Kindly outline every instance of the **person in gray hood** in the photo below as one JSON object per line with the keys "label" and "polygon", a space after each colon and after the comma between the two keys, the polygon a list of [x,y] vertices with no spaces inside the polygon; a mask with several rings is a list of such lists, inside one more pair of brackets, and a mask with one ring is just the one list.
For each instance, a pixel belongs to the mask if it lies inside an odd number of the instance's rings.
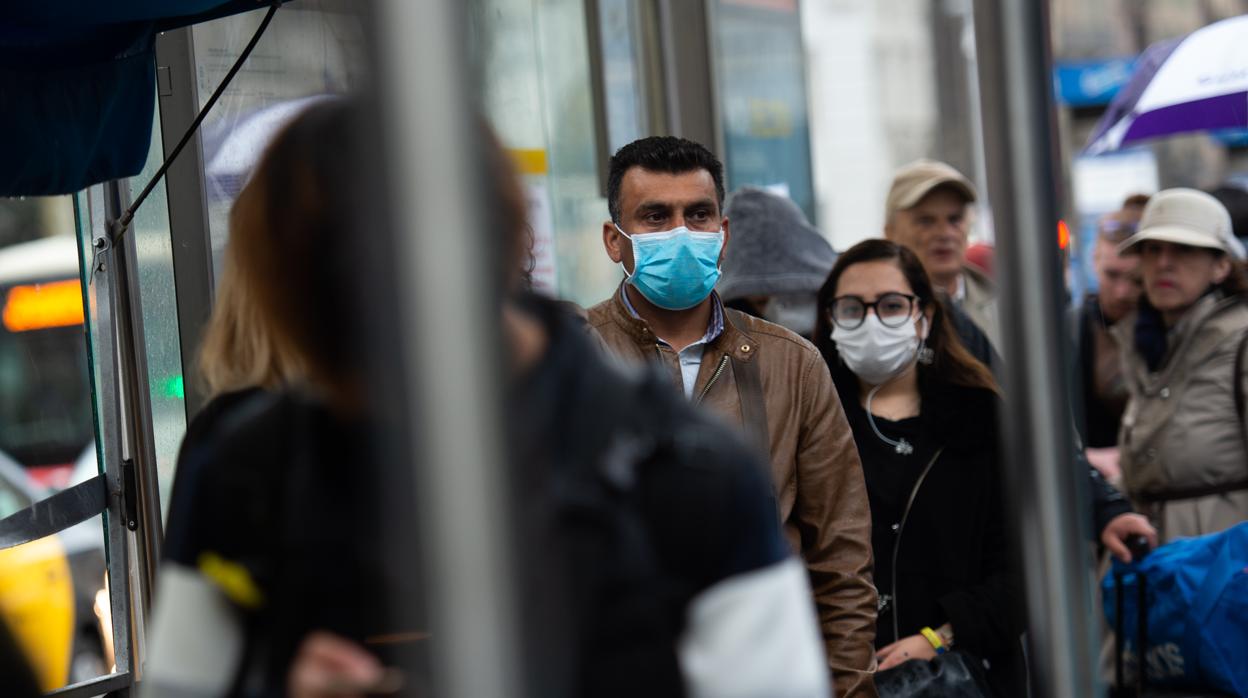
{"label": "person in gray hood", "polygon": [[813,331],[816,312],[816,296],[836,260],[834,249],[792,200],[758,188],[745,187],[732,194],[726,205],[726,215],[732,222],[733,245],[728,246],[722,266],[722,277],[717,290],[727,306],[783,326],[810,340]]}

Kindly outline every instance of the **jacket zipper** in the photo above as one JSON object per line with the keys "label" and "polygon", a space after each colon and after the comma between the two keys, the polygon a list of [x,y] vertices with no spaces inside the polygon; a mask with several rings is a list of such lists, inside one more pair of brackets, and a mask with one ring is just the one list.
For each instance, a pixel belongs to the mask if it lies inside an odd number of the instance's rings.
{"label": "jacket zipper", "polygon": [[897,584],[898,572],[897,567],[898,553],[906,522],[918,492],[928,474],[943,451],[943,447],[940,447],[928,462],[912,489],[901,519],[897,526],[897,533],[892,552],[891,600],[893,617],[892,621],[894,633],[893,643],[899,640],[899,619],[897,595]]}
{"label": "jacket zipper", "polygon": [[700,404],[723,373],[729,362],[729,357],[726,353],[721,359],[717,367],[706,385],[698,396],[694,404]]}

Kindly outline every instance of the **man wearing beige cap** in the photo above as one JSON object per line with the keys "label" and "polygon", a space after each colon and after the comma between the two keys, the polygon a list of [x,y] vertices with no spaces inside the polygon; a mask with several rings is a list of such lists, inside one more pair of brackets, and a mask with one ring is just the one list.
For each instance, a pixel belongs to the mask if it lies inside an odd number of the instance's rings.
{"label": "man wearing beige cap", "polygon": [[934,285],[947,294],[987,337],[995,349],[1001,347],[995,286],[988,277],[966,263],[969,222],[968,208],[977,200],[976,189],[967,178],[946,163],[924,159],[907,164],[896,171],[886,200],[885,237],[910,248],[920,257]]}

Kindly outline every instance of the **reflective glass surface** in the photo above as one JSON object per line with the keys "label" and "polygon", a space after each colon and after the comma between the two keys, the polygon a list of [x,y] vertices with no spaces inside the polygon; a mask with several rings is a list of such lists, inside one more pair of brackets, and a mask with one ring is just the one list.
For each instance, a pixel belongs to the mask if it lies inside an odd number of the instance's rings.
{"label": "reflective glass surface", "polygon": [[[21,200],[0,200],[0,518],[8,517],[66,488],[97,475],[91,387],[73,203],[69,196]],[[0,552],[0,618],[14,638],[42,691],[106,674],[111,664],[107,650],[112,627],[96,613],[101,604],[106,610],[104,537],[101,517],[94,517],[64,531]]]}
{"label": "reflective glass surface", "polygon": [[715,73],[725,150],[722,154],[728,186],[733,190],[746,185],[765,187],[795,201],[811,221],[815,220],[814,199],[811,175],[810,144],[800,22],[797,0],[783,0],[761,3],[738,0],[716,0],[712,17]]}
{"label": "reflective glass surface", "polygon": [[[170,228],[165,185],[162,181],[137,211],[132,226],[138,269],[137,282],[140,293],[149,396],[152,413],[152,431],[163,515],[167,510],[179,447],[186,428],[186,418],[183,383],[184,370],[181,354]],[[134,197],[153,176],[163,162],[159,121],[153,128],[153,142],[144,170],[129,181]]]}
{"label": "reflective glass surface", "polygon": [[[473,0],[470,12],[471,43],[469,52],[481,77],[480,101],[488,121],[517,160],[529,200],[529,222],[534,232],[536,265],[533,279],[536,288],[588,307],[608,297],[623,275],[607,257],[601,242],[602,223],[608,219],[607,204],[600,191],[599,170],[607,165],[598,161],[584,5],[578,0]],[[626,138],[639,111],[620,91],[618,137]],[[617,57],[625,59],[618,37],[606,41],[621,50]],[[627,21],[614,29],[621,31],[634,28]]]}
{"label": "reflective glass surface", "polygon": [[607,129],[609,149],[613,152],[650,132],[645,111],[643,74],[640,58],[638,9],[636,0],[599,0],[598,5]]}
{"label": "reflective glass surface", "polygon": [[[363,60],[362,30],[356,13],[347,0],[302,0],[282,7],[251,54],[205,120],[201,136],[210,231],[215,273],[220,274],[220,257],[228,236],[229,209],[273,135],[306,105],[345,92],[358,82]],[[198,94],[201,105],[209,99],[256,31],[265,13],[263,9],[200,24],[192,28]]]}

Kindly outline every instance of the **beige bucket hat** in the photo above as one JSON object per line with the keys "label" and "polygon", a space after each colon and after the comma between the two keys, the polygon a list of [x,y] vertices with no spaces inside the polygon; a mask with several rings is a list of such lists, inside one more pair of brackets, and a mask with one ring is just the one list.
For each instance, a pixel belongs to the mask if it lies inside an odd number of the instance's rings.
{"label": "beige bucket hat", "polygon": [[1221,251],[1237,259],[1245,259],[1245,250],[1241,242],[1233,235],[1230,213],[1216,198],[1199,190],[1184,188],[1174,188],[1161,191],[1150,199],[1143,212],[1137,232],[1121,243],[1118,249],[1120,253],[1135,252],[1136,245],[1148,240],[1154,240]]}

